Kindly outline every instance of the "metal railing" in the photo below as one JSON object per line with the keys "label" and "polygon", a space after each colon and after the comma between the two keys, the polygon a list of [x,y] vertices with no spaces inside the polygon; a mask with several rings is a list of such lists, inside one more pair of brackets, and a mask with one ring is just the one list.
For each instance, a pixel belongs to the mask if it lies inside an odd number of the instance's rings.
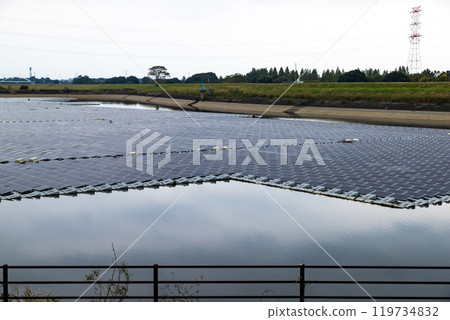
{"label": "metal railing", "polygon": [[[7,302],[15,299],[26,300],[43,300],[43,296],[13,296],[9,290],[10,286],[31,285],[85,285],[85,288],[94,283],[98,285],[121,284],[133,285],[132,284],[148,285],[152,295],[127,295],[113,296],[85,295],[81,297],[76,295],[52,295],[50,299],[65,300],[93,300],[101,298],[128,300],[159,301],[185,299],[185,295],[169,295],[160,293],[160,285],[167,285],[187,284],[196,285],[214,285],[218,288],[222,285],[251,285],[255,284],[298,285],[298,290],[296,294],[275,295],[225,295],[193,295],[188,297],[197,300],[206,299],[220,301],[235,301],[253,299],[274,299],[293,300],[303,302],[307,300],[337,301],[350,300],[391,300],[412,301],[416,300],[429,301],[450,301],[450,296],[420,295],[379,295],[371,296],[362,294],[358,295],[335,294],[331,295],[306,295],[306,288],[313,285],[357,285],[353,280],[318,280],[306,279],[306,270],[342,269],[338,266],[312,265],[184,265],[156,265],[135,265],[113,266],[112,269],[146,269],[152,272],[153,276],[152,280],[131,280],[127,281],[105,280],[96,281],[92,280],[79,281],[59,280],[45,280],[39,281],[13,280],[9,279],[9,270],[28,270],[101,269],[107,269],[111,266],[88,265],[84,266],[14,266],[2,265],[3,276],[1,300]],[[239,280],[235,279],[215,280],[160,280],[160,271],[169,269],[188,269],[193,270],[198,269],[205,270],[222,269],[245,270],[252,269],[256,270],[267,269],[274,271],[279,271],[283,269],[294,270],[299,278],[283,280],[273,280],[269,279],[257,280]],[[400,281],[392,280],[365,280],[357,279],[358,285],[393,286],[397,285],[436,286],[450,286],[450,281],[429,281],[409,279]],[[383,269],[387,270],[450,271],[450,266],[341,266],[346,270],[379,270]]]}

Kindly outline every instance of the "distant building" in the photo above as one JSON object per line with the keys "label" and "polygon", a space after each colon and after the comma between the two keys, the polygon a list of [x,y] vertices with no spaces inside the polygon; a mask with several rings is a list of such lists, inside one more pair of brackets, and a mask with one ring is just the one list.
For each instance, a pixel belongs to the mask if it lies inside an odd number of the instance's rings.
{"label": "distant building", "polygon": [[28,79],[20,78],[6,78],[8,79],[4,79],[0,80],[0,84],[34,84],[35,82]]}

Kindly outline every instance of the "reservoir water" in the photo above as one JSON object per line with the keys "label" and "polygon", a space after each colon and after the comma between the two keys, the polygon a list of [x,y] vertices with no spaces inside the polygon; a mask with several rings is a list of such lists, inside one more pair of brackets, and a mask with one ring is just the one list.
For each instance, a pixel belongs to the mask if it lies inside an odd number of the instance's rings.
{"label": "reservoir water", "polygon": [[[27,200],[0,203],[0,255],[2,264],[19,265],[110,265],[112,256],[111,241],[119,255],[128,248],[182,193],[186,192],[142,237],[123,257],[121,261],[131,265],[176,264],[188,265],[209,264],[261,265],[268,264],[315,264],[334,265],[327,252],[341,265],[450,265],[450,242],[448,238],[450,227],[449,205],[409,210],[394,209],[309,194],[264,187],[307,232],[309,236],[291,220],[287,214],[264,193],[260,186],[235,182],[215,184],[208,184],[155,189],[138,190],[53,199]],[[409,274],[384,271],[378,271],[379,278],[397,279]],[[39,276],[16,270],[16,277],[28,279]],[[426,280],[443,280],[448,274],[425,275]],[[280,279],[287,275],[271,274],[272,278]],[[442,294],[448,294],[448,288],[438,288]],[[71,274],[78,280],[82,280],[82,275]],[[215,278],[218,274],[201,274]],[[67,274],[59,274],[59,279],[66,278]],[[317,245],[316,241],[325,249],[327,254]],[[243,274],[232,274],[235,279]],[[317,275],[317,279],[329,276]],[[356,277],[356,271],[350,271]]]}
{"label": "reservoir water", "polygon": [[[118,255],[129,249],[120,260],[130,265],[217,265],[297,265],[303,263],[309,265],[353,265],[450,265],[450,204],[410,210],[395,209],[328,197],[233,181],[120,192],[88,194],[55,198],[27,199],[0,202],[0,264],[19,265],[110,265],[112,256],[111,242]],[[43,274],[29,271],[11,271],[11,280],[42,280]],[[401,279],[415,276],[414,272],[398,272],[381,270],[374,276],[385,279]],[[62,272],[51,274],[47,272],[44,276],[50,278],[83,280],[83,274]],[[420,275],[420,279],[449,281],[449,273],[436,272],[432,274]],[[431,289],[433,295],[449,295],[450,291],[446,286]],[[106,107],[145,109],[147,107],[115,104],[100,104]],[[314,293],[332,293],[334,289],[322,289],[312,286],[307,289]],[[217,277],[218,273],[202,274],[191,275],[192,277]],[[361,293],[358,288],[348,289],[344,294]],[[269,276],[279,278],[296,275],[286,273]],[[313,279],[322,279],[328,275],[310,274]],[[81,294],[84,288],[70,289],[73,294]],[[232,277],[243,278],[249,273],[235,273]],[[268,290],[280,294],[282,289],[275,286]],[[201,288],[202,294],[214,291],[210,288]],[[258,293],[267,292],[268,287],[260,287]],[[136,292],[147,292],[150,288],[138,288]],[[352,270],[351,275],[365,275]],[[294,285],[287,291],[298,291]],[[135,276],[147,276],[136,271]],[[380,293],[392,293],[387,288]],[[171,274],[164,274],[163,278],[170,278]],[[368,291],[377,289],[367,286]],[[340,272],[339,276],[349,280]],[[239,293],[248,290],[240,288]],[[269,275],[261,273],[262,278]],[[184,275],[180,272],[174,276]]]}

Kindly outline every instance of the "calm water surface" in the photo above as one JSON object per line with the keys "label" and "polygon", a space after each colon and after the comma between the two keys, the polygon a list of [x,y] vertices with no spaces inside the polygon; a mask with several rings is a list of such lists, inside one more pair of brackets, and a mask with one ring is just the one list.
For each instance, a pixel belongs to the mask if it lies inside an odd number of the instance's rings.
{"label": "calm water surface", "polygon": [[[110,245],[113,241],[118,252],[125,250],[149,225],[168,208],[171,203],[188,188],[187,192],[145,235],[123,258],[130,264],[197,264],[296,264],[302,262],[309,264],[328,264],[332,262],[322,250],[256,185],[237,182],[222,182],[215,184],[208,184],[155,189],[135,190],[126,192],[100,193],[75,197],[47,198],[0,203],[0,263],[17,264],[102,264],[110,262],[111,252]],[[393,209],[350,201],[268,187],[264,187],[340,264],[383,264],[450,265],[450,243],[448,236],[450,229],[450,206],[446,205],[410,210]]]}
{"label": "calm water surface", "polygon": [[[120,255],[181,195],[186,192],[121,259],[129,264],[292,264],[334,264],[333,260],[317,245],[316,241],[341,265],[450,265],[450,205],[434,206],[409,210],[393,209],[339,199],[273,188],[264,187],[314,239],[309,236],[257,185],[234,182],[220,182],[215,184],[193,185],[97,194],[72,197],[48,198],[0,203],[0,264],[19,265],[103,265],[112,263],[111,241]],[[40,279],[44,276],[61,279],[82,280],[83,275],[63,272],[42,275],[33,271],[21,272],[15,271],[10,273],[13,279]],[[414,272],[394,272],[381,270],[375,275],[384,279],[401,279],[415,276]],[[421,275],[421,279],[450,281],[449,274],[437,272],[431,275]],[[434,295],[449,295],[450,291],[443,286],[430,292]],[[318,294],[332,294],[334,289],[321,290],[312,287],[307,289]],[[243,278],[252,275],[251,271],[232,274],[232,278]],[[310,274],[311,279],[325,279],[330,274]],[[124,107],[122,104],[103,104],[92,107]],[[346,290],[345,294],[361,294],[360,289]],[[396,294],[388,289],[382,289],[378,294]],[[219,274],[209,273],[204,277],[217,279]],[[294,274],[270,276],[278,279],[282,276],[296,278]],[[352,271],[352,275],[365,277],[364,272]],[[280,288],[273,286],[270,292],[283,293]],[[79,295],[85,288],[77,288],[71,293]],[[152,288],[137,289],[137,293],[148,292]],[[228,293],[236,294],[236,288],[230,287]],[[127,105],[126,107],[150,108],[146,106]],[[269,275],[256,272],[262,279]],[[201,293],[208,293],[209,288],[202,288]],[[293,285],[290,291],[299,292]],[[264,292],[268,287],[264,287],[257,292]],[[188,275],[199,278],[200,274]],[[184,276],[180,271],[176,276]],[[161,278],[170,278],[169,274]],[[368,290],[376,289],[366,286]]]}
{"label": "calm water surface", "polygon": [[[118,192],[73,197],[49,198],[0,203],[0,263],[13,265],[58,264],[99,265],[112,263],[111,241],[119,255],[145,230],[188,188],[186,193],[122,258],[129,264],[334,264],[328,255],[302,230],[256,185],[237,182],[220,183]],[[449,205],[411,210],[393,209],[315,195],[264,187],[311,235],[339,264],[374,265],[450,265],[450,243],[448,236],[450,229]],[[379,271],[376,276],[385,279],[400,279],[414,276],[414,273]],[[19,279],[42,278],[42,274],[15,271],[11,276]],[[82,280],[82,275],[69,274],[65,271],[47,276]],[[434,273],[421,278],[427,280],[448,280],[448,274]],[[311,287],[310,292],[317,294],[342,294],[342,290],[335,293],[333,288],[324,290]],[[295,273],[271,275],[258,273],[261,279],[268,276],[277,279],[295,277]],[[450,293],[445,286],[429,292],[434,295],[446,295]],[[243,278],[256,275],[249,272],[231,274],[231,278]],[[309,274],[312,279],[330,278],[331,274]],[[347,290],[345,294],[362,294],[357,288]],[[229,287],[229,293],[243,292],[247,290]],[[396,294],[391,289],[385,289],[376,294]],[[351,271],[353,276],[365,277],[364,272]],[[207,277],[217,279],[219,274],[209,273]],[[275,285],[270,292],[283,293]],[[204,288],[201,293],[208,293],[209,288]],[[201,273],[188,276],[198,278]],[[256,289],[262,293],[267,287]],[[293,285],[289,290],[298,291]],[[171,279],[167,273],[163,278]],[[177,276],[187,276],[179,272]],[[75,294],[83,292],[80,288]]]}

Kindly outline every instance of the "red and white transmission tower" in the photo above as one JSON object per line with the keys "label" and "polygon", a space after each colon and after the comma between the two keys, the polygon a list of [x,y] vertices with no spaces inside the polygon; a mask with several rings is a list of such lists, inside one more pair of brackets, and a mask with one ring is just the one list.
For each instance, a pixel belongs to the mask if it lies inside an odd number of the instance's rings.
{"label": "red and white transmission tower", "polygon": [[410,50],[409,54],[408,63],[410,73],[420,73],[422,67],[420,51],[420,44],[421,36],[420,31],[421,23],[419,19],[422,11],[421,6],[413,7],[411,12],[412,22],[410,25],[411,32],[410,39]]}

